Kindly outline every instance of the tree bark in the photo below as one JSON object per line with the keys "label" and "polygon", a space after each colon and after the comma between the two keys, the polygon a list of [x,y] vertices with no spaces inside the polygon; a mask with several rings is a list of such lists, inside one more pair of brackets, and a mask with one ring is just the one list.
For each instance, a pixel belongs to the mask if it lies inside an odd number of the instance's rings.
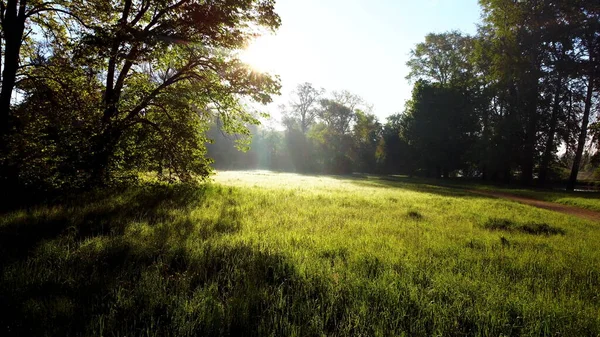
{"label": "tree bark", "polygon": [[591,69],[590,71],[589,80],[586,97],[585,104],[583,119],[577,147],[576,153],[571,172],[570,178],[567,185],[567,191],[573,191],[575,188],[583,154],[583,152],[587,138],[587,134],[592,101],[593,91],[593,87],[595,79],[594,74],[594,65],[590,64]]}
{"label": "tree bark", "polygon": [[8,0],[6,6],[4,20],[2,24],[2,28],[4,33],[5,48],[4,53],[4,68],[2,72],[2,86],[0,94],[0,138],[4,138],[10,130],[10,107],[12,95],[16,82],[16,76],[19,65],[19,56],[22,43],[26,17],[25,12],[27,0]]}
{"label": "tree bark", "polygon": [[[11,123],[11,102],[12,96],[16,83],[16,77],[19,66],[19,59],[20,51],[23,39],[26,17],[25,13],[27,0],[8,0],[4,12],[4,17],[2,23],[2,27],[4,43],[4,56],[2,72],[2,84],[0,92],[0,158],[5,158],[9,151],[8,140],[12,128]],[[18,185],[19,171],[16,163],[8,161],[0,161],[0,185],[5,189],[10,190]]]}
{"label": "tree bark", "polygon": [[122,130],[119,128],[108,127],[94,142],[94,147],[91,160],[90,161],[90,179],[91,177],[90,185],[103,185],[108,181],[110,160],[113,154],[122,134]]}
{"label": "tree bark", "polygon": [[[115,78],[116,72],[119,62],[119,48],[122,42],[123,35],[127,27],[127,20],[131,7],[131,0],[126,0],[124,6],[121,18],[119,22],[119,28],[116,33],[110,49],[110,55],[106,77],[106,86],[104,96],[104,100],[105,108],[102,122],[105,126],[110,124],[111,118],[117,115],[118,111],[117,107],[121,88],[115,88]],[[122,69],[119,77],[125,78],[129,69]]]}

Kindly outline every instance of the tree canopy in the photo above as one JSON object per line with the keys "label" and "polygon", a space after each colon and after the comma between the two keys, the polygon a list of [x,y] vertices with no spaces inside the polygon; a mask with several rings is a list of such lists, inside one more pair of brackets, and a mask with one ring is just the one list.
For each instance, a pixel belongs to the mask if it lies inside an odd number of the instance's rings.
{"label": "tree canopy", "polygon": [[[5,50],[3,64],[2,95],[20,95],[2,107],[3,144],[1,159],[4,179],[30,185],[42,182],[57,185],[103,184],[134,170],[150,170],[188,180],[194,175],[205,176],[210,172],[205,143],[210,141],[204,133],[217,117],[226,131],[241,134],[249,134],[246,126],[258,123],[257,116],[245,103],[249,100],[263,104],[271,103],[271,96],[279,92],[279,81],[270,75],[256,72],[237,58],[236,51],[242,48],[263,29],[276,30],[281,22],[274,10],[274,0],[238,0],[216,1],[183,0],[177,1],[149,0],[43,2],[9,0],[2,2],[2,41]],[[25,46],[15,56],[10,52],[13,38]],[[14,13],[21,22],[21,28],[15,30]],[[35,156],[40,166],[28,165]],[[46,12],[44,19],[33,20]],[[19,70],[13,74],[10,70],[15,67]],[[27,27],[31,34],[22,32]]]}

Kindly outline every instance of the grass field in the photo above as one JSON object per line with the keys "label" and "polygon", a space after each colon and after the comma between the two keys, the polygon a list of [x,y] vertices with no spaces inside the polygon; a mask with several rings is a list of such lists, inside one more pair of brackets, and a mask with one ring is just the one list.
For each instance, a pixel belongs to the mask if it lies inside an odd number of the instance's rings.
{"label": "grass field", "polygon": [[556,191],[540,190],[497,188],[498,187],[492,188],[488,186],[479,186],[478,188],[485,190],[492,190],[504,192],[526,197],[546,201],[588,209],[600,212],[600,192],[566,192]]}
{"label": "grass field", "polygon": [[432,185],[353,178],[307,176],[261,172],[222,172],[209,184],[196,187],[158,184],[72,197],[67,201],[8,212],[0,217],[0,336],[489,336],[600,336],[600,224],[515,203]]}
{"label": "grass field", "polygon": [[406,176],[393,176],[389,177],[375,176],[370,176],[369,179],[380,180],[391,180],[396,182],[400,186],[404,183],[411,185],[416,183],[428,185],[438,185],[456,188],[508,193],[529,198],[583,208],[595,211],[600,212],[600,192],[581,191],[569,192],[557,190],[545,189],[529,189],[517,187],[519,185],[503,185],[483,184],[456,179],[451,179],[447,180],[441,179],[409,178]]}

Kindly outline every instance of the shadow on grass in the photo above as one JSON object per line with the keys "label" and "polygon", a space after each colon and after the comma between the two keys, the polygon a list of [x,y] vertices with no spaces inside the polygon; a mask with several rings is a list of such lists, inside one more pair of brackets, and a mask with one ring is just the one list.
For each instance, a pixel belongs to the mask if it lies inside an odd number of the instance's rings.
{"label": "shadow on grass", "polygon": [[[422,335],[432,334],[433,320],[414,324],[411,315],[384,316],[391,307],[409,308],[413,314],[423,318],[425,308],[410,297],[395,302],[380,289],[366,290],[341,282],[339,288],[326,275],[302,275],[285,255],[266,252],[248,243],[226,243],[218,237],[241,229],[241,217],[235,197],[229,189],[208,185],[204,187],[162,186],[134,189],[96,199],[91,196],[67,204],[42,207],[9,214],[0,221],[0,304],[0,336],[213,336],[364,335],[374,335],[374,329],[384,324],[379,318],[388,317],[387,326]],[[375,279],[382,274],[385,266],[378,259],[367,259],[358,264],[366,276]],[[222,209],[212,210],[218,219],[203,224],[189,214],[201,211],[212,202],[218,202]],[[380,303],[380,308],[372,312],[363,312],[352,306],[373,301]],[[348,251],[342,250],[323,253],[327,257],[346,263]],[[353,323],[358,319],[365,323],[357,327]]]}
{"label": "shadow on grass", "polygon": [[[216,186],[192,187],[176,185],[143,187],[112,193],[92,194],[61,204],[46,205],[6,214],[0,221],[0,336],[266,336],[376,335],[384,331],[424,336],[433,334],[434,321],[427,306],[412,296],[395,297],[390,295],[391,290],[376,283],[361,286],[346,280],[344,275],[310,274],[301,271],[283,254],[263,250],[249,243],[224,241],[222,236],[241,230],[243,218],[233,190]],[[367,257],[355,263],[356,272],[374,282],[386,273],[387,265],[376,257]],[[322,257],[331,260],[332,267],[351,263],[346,248],[322,252]],[[192,215],[205,209],[217,218],[204,221]],[[364,303],[378,304],[367,311],[362,310]],[[408,284],[394,290],[409,293]],[[207,209],[216,202],[221,208]],[[466,326],[452,328],[463,331]]]}
{"label": "shadow on grass", "polygon": [[417,192],[434,194],[446,197],[474,198],[478,199],[487,198],[492,198],[485,196],[473,194],[465,190],[458,184],[448,181],[435,180],[415,178],[390,176],[376,176],[352,175],[350,176],[335,176],[335,178],[342,180],[346,180],[356,185],[364,187],[373,187],[389,189],[402,189]]}
{"label": "shadow on grass", "polygon": [[[48,205],[7,214],[0,221],[0,336],[357,336],[391,335],[430,336],[440,331],[446,336],[474,335],[479,329],[488,335],[513,335],[510,325],[498,323],[513,320],[512,316],[507,318],[503,307],[492,308],[499,318],[492,322],[477,316],[472,304],[456,304],[452,293],[432,292],[433,278],[429,271],[398,262],[394,268],[376,256],[362,256],[353,260],[353,253],[343,246],[322,250],[318,257],[330,261],[331,269],[339,268],[339,273],[311,273],[284,254],[264,250],[252,244],[231,240],[226,235],[242,229],[242,208],[237,203],[235,190],[208,185],[201,187],[175,186],[142,187],[113,193],[94,194],[74,199],[70,203]],[[215,215],[215,219],[200,222],[192,215],[205,210]],[[526,317],[522,311],[515,311],[515,317]],[[389,283],[391,273],[399,282]],[[207,209],[216,202],[220,208]],[[580,331],[591,331],[586,325]]]}
{"label": "shadow on grass", "polygon": [[77,256],[55,264],[52,268],[32,267],[38,269],[34,273],[51,273],[49,277],[33,276],[22,266],[17,266],[4,276],[0,296],[5,310],[0,319],[0,331],[3,336],[70,336],[81,335],[148,336],[259,335],[260,322],[264,321],[272,293],[291,292],[297,285],[298,277],[295,270],[280,255],[261,253],[247,246],[229,247],[208,246],[193,253],[181,247],[170,247],[167,251],[113,240],[97,251]]}
{"label": "shadow on grass", "polygon": [[[114,194],[106,193],[89,195],[62,205],[42,206],[7,214],[0,224],[0,336],[137,335],[178,336],[259,334],[259,317],[264,317],[269,297],[278,289],[285,292],[299,277],[283,256],[264,253],[246,245],[230,246],[214,245],[206,239],[241,230],[241,217],[234,200],[226,196],[217,220],[200,223],[189,216],[192,210],[200,208],[224,192],[217,186],[194,187],[181,185],[167,186],[162,185],[136,188]],[[126,234],[137,224],[142,224],[140,233]]]}
{"label": "shadow on grass", "polygon": [[534,222],[520,224],[510,220],[504,219],[492,218],[485,222],[483,226],[487,229],[491,230],[506,231],[511,232],[516,231],[528,234],[535,235],[543,235],[547,236],[554,235],[564,235],[565,231],[560,228],[551,226],[545,223],[532,223]]}
{"label": "shadow on grass", "polygon": [[97,193],[90,193],[68,201],[64,203],[42,204],[24,210],[2,215],[6,218],[0,224],[0,267],[13,259],[19,259],[24,257],[41,242],[52,239],[60,235],[72,237],[77,240],[98,236],[123,234],[126,225],[133,221],[147,222],[150,226],[168,219],[170,210],[175,209],[185,209],[189,210],[196,205],[200,205],[206,198],[206,188],[181,185],[150,185],[133,188],[125,191],[104,191]]}

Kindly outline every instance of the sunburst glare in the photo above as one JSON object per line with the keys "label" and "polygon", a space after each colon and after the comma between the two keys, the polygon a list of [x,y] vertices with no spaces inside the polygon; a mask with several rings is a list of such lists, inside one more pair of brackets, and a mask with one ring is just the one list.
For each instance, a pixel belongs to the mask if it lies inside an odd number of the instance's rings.
{"label": "sunburst glare", "polygon": [[247,48],[239,53],[240,60],[250,66],[256,71],[261,72],[277,73],[282,67],[281,49],[277,42],[275,35],[267,34],[269,35],[262,35],[251,42]]}

